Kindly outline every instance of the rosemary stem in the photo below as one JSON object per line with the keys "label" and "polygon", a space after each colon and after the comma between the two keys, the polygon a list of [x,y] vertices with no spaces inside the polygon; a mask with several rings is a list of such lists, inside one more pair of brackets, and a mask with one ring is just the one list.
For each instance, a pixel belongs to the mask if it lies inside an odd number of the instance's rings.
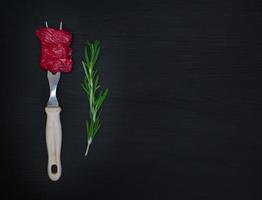
{"label": "rosemary stem", "polygon": [[93,73],[92,68],[89,68],[90,80],[90,97],[89,101],[90,103],[90,109],[93,116],[92,117],[93,121],[95,121],[94,118],[94,113],[93,115],[94,111],[94,105],[95,93],[93,85],[93,78],[90,77],[93,77]]}
{"label": "rosemary stem", "polygon": [[93,42],[95,43],[88,43],[87,47],[85,49],[85,61],[82,62],[84,70],[85,75],[84,80],[82,84],[83,89],[85,93],[88,98],[89,108],[89,119],[86,120],[87,142],[85,156],[87,155],[91,144],[93,139],[97,133],[100,127],[100,119],[99,119],[101,108],[100,108],[106,97],[108,93],[108,89],[102,90],[104,89],[100,89],[100,92],[98,92],[98,88],[100,87],[99,82],[99,76],[97,73],[96,66],[96,62],[98,58],[100,50],[100,46],[98,41]]}
{"label": "rosemary stem", "polygon": [[87,156],[90,146],[92,142],[92,139],[88,139],[88,141],[86,149],[85,156]]}

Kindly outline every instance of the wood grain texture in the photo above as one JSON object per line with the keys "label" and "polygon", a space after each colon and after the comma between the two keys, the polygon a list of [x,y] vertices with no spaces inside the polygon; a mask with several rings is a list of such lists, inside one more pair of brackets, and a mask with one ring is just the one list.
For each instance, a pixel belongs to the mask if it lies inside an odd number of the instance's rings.
{"label": "wood grain texture", "polygon": [[[16,197],[30,199],[158,199],[241,199],[262,199],[262,130],[261,126],[262,106],[261,80],[262,74],[262,2],[257,0],[219,1],[204,0],[196,1],[82,1],[77,0],[60,2],[47,0],[10,3],[2,6],[1,56],[3,54],[1,84],[5,117],[2,122],[4,140],[6,175],[6,198],[11,199]],[[74,37],[73,46],[74,71],[69,74],[62,74],[58,90],[59,102],[63,109],[61,119],[63,126],[63,175],[57,183],[50,182],[46,174],[45,117],[43,110],[48,99],[49,91],[45,73],[39,69],[40,47],[34,32],[47,19],[51,26],[58,26],[62,18],[64,27],[72,32]],[[82,64],[84,42],[95,39],[101,40],[102,52],[98,67],[101,78],[101,85],[109,88],[109,95],[103,107],[101,128],[91,147],[88,157],[84,157],[85,145],[85,120],[88,114],[87,100],[80,87],[83,75]]]}

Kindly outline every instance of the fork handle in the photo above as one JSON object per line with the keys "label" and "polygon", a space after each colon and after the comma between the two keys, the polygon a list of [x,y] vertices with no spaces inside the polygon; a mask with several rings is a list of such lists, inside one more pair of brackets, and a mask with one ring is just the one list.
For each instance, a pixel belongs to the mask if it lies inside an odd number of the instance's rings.
{"label": "fork handle", "polygon": [[47,115],[46,128],[46,141],[48,156],[48,165],[47,169],[49,178],[53,181],[57,181],[60,177],[62,172],[61,161],[60,154],[61,156],[62,135],[62,131],[60,117],[61,107],[47,107],[46,106],[45,111]]}

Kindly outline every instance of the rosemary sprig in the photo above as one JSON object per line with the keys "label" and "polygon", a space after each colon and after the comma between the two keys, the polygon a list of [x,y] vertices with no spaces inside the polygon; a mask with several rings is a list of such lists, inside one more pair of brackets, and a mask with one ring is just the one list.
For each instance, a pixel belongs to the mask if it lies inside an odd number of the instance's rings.
{"label": "rosemary sprig", "polygon": [[98,73],[96,69],[96,64],[99,57],[100,49],[100,45],[99,41],[96,40],[96,41],[92,43],[88,43],[84,50],[84,61],[82,61],[83,66],[85,75],[83,82],[81,85],[85,93],[88,98],[89,106],[89,119],[86,120],[87,143],[87,145],[85,155],[85,157],[88,153],[89,148],[92,142],[100,127],[100,118],[101,106],[106,98],[108,94],[108,89],[101,89],[99,83],[99,77]]}

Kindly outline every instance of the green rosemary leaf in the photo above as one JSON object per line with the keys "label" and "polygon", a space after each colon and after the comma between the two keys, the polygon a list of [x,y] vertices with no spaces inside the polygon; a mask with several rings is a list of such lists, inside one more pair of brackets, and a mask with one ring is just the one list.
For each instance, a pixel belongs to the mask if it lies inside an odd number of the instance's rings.
{"label": "green rosemary leaf", "polygon": [[82,62],[82,63],[86,77],[88,77],[88,73],[86,67],[87,65],[88,67],[88,64],[84,62]]}
{"label": "green rosemary leaf", "polygon": [[83,89],[86,93],[88,95],[89,95],[89,91],[88,90],[83,83],[81,85]]}
{"label": "green rosemary leaf", "polygon": [[99,56],[100,51],[100,47],[97,47],[96,54],[95,52],[94,59],[94,63],[96,63]]}
{"label": "green rosemary leaf", "polygon": [[100,87],[100,85],[96,86],[95,90],[97,91]]}
{"label": "green rosemary leaf", "polygon": [[99,85],[98,86],[99,79],[99,75],[96,75],[94,83],[95,90]]}
{"label": "green rosemary leaf", "polygon": [[94,61],[94,56],[95,52],[94,49],[94,45],[92,44],[90,45],[91,51],[91,60],[92,62],[91,63],[95,62]]}
{"label": "green rosemary leaf", "polygon": [[94,137],[98,129],[99,123],[99,119],[98,119],[93,123],[93,127],[94,131],[93,130]]}
{"label": "green rosemary leaf", "polygon": [[93,70],[93,74],[92,75],[93,79],[95,79],[95,77],[97,74],[97,70]]}
{"label": "green rosemary leaf", "polygon": [[88,54],[88,50],[87,46],[84,50],[84,53],[86,64],[89,65],[89,58]]}
{"label": "green rosemary leaf", "polygon": [[97,122],[95,127],[94,136],[97,134],[100,128],[100,122]]}
{"label": "green rosemary leaf", "polygon": [[98,110],[99,110],[100,107],[104,101],[108,93],[108,89],[105,90],[100,92],[100,96],[99,94],[98,98],[96,102],[96,106],[95,106],[97,111]]}

